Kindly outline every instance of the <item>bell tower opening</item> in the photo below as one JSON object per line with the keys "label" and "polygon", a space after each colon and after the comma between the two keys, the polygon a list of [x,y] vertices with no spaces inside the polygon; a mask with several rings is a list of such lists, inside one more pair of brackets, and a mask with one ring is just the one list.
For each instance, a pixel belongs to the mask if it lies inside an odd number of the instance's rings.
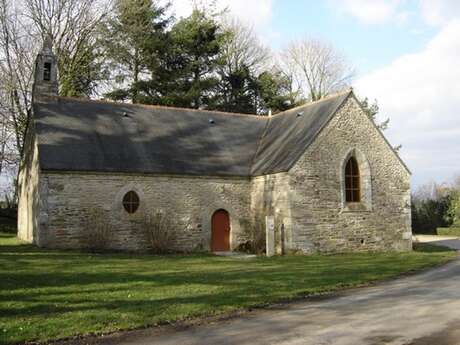
{"label": "bell tower opening", "polygon": [[46,81],[50,81],[51,79],[51,62],[46,62],[44,63],[44,67],[43,80]]}

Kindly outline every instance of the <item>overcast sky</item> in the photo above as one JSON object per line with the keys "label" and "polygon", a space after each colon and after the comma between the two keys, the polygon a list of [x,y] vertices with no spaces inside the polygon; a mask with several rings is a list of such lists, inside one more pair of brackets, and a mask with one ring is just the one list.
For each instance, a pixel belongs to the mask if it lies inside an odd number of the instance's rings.
{"label": "overcast sky", "polygon": [[[218,0],[219,6],[226,7],[235,15],[254,26],[263,41],[275,50],[281,49],[287,41],[304,36],[320,38],[331,42],[344,53],[356,70],[354,86],[359,96],[378,100],[382,117],[390,117],[390,128],[384,133],[393,145],[402,144],[401,155],[412,171],[414,187],[433,180],[439,182],[448,181],[460,171],[460,0],[238,0]],[[177,17],[187,15],[191,9],[190,0],[172,0]]]}

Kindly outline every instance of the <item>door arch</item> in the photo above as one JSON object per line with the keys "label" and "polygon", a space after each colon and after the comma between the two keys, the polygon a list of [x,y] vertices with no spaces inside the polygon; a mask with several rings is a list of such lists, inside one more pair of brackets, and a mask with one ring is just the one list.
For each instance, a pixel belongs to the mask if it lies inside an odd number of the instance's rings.
{"label": "door arch", "polygon": [[230,251],[230,219],[229,214],[225,209],[220,209],[215,211],[212,217],[211,245],[211,249],[213,252],[222,251]]}

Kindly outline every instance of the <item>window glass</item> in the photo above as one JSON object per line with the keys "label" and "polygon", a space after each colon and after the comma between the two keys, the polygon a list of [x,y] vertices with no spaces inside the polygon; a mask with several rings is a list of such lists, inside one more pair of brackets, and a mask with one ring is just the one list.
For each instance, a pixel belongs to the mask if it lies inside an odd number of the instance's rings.
{"label": "window glass", "polygon": [[126,211],[131,214],[137,211],[140,202],[139,201],[139,197],[136,192],[132,191],[128,191],[123,198],[123,205]]}

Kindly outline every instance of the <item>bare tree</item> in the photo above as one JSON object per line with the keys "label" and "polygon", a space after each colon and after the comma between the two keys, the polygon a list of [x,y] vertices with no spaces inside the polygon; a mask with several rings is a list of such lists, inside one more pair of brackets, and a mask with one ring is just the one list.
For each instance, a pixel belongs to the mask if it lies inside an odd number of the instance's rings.
{"label": "bare tree", "polygon": [[[33,37],[28,35],[29,27],[21,19],[21,8],[13,4],[6,0],[0,0],[0,69],[2,76],[0,83],[0,114],[2,117],[1,127],[2,135],[2,160],[1,164],[8,163],[18,163],[16,162],[10,162],[6,158],[8,156],[14,160],[14,156],[18,157],[22,154],[24,137],[25,130],[30,116],[31,94],[33,67],[33,55],[37,51]],[[15,147],[11,147],[11,141],[12,137],[14,142]],[[15,150],[18,155],[13,155]]]}
{"label": "bare tree", "polygon": [[251,26],[247,25],[237,18],[227,14],[223,16],[221,21],[222,25],[222,29],[226,34],[226,38],[222,43],[220,48],[221,62],[221,67],[226,75],[230,75],[242,68],[247,68],[252,73],[259,74],[270,65],[271,55],[269,49],[261,43]]}
{"label": "bare tree", "polygon": [[281,63],[281,67],[287,75],[292,75],[293,81],[301,90],[305,98],[314,101],[322,98],[349,85],[353,76],[353,70],[347,63],[343,55],[338,52],[331,44],[314,39],[307,38],[302,40],[291,42],[280,58]]}
{"label": "bare tree", "polygon": [[[60,74],[60,81],[67,90],[61,90],[65,94],[69,94],[68,90],[80,90],[82,94],[93,89],[95,79],[95,74],[91,74],[89,69],[97,58],[93,50],[96,43],[97,24],[102,20],[110,7],[102,7],[102,3],[106,4],[111,0],[25,0],[21,1],[7,0],[0,0],[0,157],[0,174],[6,169],[17,170],[23,152],[24,138],[31,114],[32,90],[35,57],[41,48],[44,36],[51,35],[55,44],[54,48],[59,60]],[[9,172],[8,176],[16,175]]]}
{"label": "bare tree", "polygon": [[101,70],[101,58],[103,54],[98,45],[97,33],[100,25],[112,7],[111,0],[25,0],[25,15],[33,24],[36,34],[41,37],[41,41],[50,36],[53,42],[55,52],[58,59],[60,94],[70,96],[90,96],[94,91],[98,80],[103,78],[104,74]]}

